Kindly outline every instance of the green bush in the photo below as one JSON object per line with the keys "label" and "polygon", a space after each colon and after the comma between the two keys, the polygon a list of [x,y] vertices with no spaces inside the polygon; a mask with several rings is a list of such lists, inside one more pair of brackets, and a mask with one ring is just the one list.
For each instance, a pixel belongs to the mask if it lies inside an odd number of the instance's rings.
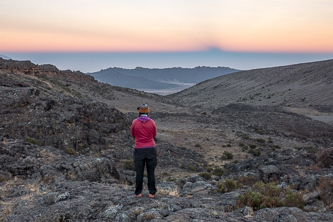
{"label": "green bush", "polygon": [[162,176],[167,177],[165,176],[169,176],[171,175],[167,172],[163,172],[162,175]]}
{"label": "green bush", "polygon": [[261,154],[261,153],[260,149],[252,149],[248,152],[254,156],[260,156]]}
{"label": "green bush", "polygon": [[33,138],[29,137],[28,136],[25,140],[26,142],[40,146],[42,144],[40,142]]}
{"label": "green bush", "polygon": [[261,193],[257,192],[254,191],[250,189],[250,190],[243,194],[239,196],[237,201],[237,205],[239,208],[243,207],[248,206],[252,207],[254,210],[258,210],[264,208],[262,200],[264,196]]}
{"label": "green bush", "polygon": [[250,137],[248,134],[244,133],[242,135],[243,140],[244,139],[249,139]]}
{"label": "green bush", "polygon": [[191,165],[189,165],[188,168],[189,169],[192,171],[197,171],[197,168],[195,166]]}
{"label": "green bush", "polygon": [[264,135],[265,131],[264,133],[264,130],[260,129],[256,129],[256,132],[261,135]]}
{"label": "green bush", "polygon": [[277,186],[273,183],[264,184],[262,181],[255,183],[252,188],[238,197],[237,204],[238,207],[251,206],[254,210],[258,210],[263,208],[278,207],[286,206],[291,207],[297,207],[303,210],[303,206],[302,198],[301,194],[293,192],[290,189],[286,190]]}
{"label": "green bush", "polygon": [[75,150],[72,148],[69,147],[65,148],[65,151],[67,154],[75,156],[77,154]]}
{"label": "green bush", "polygon": [[261,180],[252,186],[256,189],[256,190],[262,193],[263,195],[268,196],[275,196],[279,197],[282,191],[282,189],[274,184],[275,183],[270,183],[264,184]]}
{"label": "green bush", "polygon": [[261,138],[257,138],[256,140],[258,143],[262,143],[263,144],[267,142],[265,140]]}
{"label": "green bush", "polygon": [[220,176],[224,175],[225,171],[224,169],[220,168],[215,168],[212,173],[213,175]]}
{"label": "green bush", "polygon": [[206,169],[208,173],[209,171],[209,173],[213,171],[213,168],[212,167],[207,167]]}
{"label": "green bush", "polygon": [[285,205],[289,207],[297,207],[301,209],[305,208],[304,207],[304,205],[302,199],[302,195],[298,193],[292,192],[291,190],[287,190],[286,196],[285,199]]}
{"label": "green bush", "polygon": [[222,193],[230,192],[237,189],[238,187],[237,181],[236,181],[232,179],[227,179],[223,182],[220,182],[218,185],[219,191]]}
{"label": "green bush", "polygon": [[204,172],[206,173],[201,173],[198,175],[207,180],[209,180],[211,179],[211,175],[212,174],[208,173]]}
{"label": "green bush", "polygon": [[233,154],[229,152],[225,151],[224,150],[222,157],[220,157],[224,160],[229,160],[233,159]]}

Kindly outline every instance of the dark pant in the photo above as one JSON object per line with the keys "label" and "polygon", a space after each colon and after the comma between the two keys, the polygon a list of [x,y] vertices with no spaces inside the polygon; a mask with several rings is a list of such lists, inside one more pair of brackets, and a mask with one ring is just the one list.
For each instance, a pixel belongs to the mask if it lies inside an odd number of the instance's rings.
{"label": "dark pant", "polygon": [[149,193],[154,195],[156,193],[155,178],[155,169],[157,165],[157,155],[156,148],[150,148],[142,149],[138,148],[140,149],[135,149],[134,154],[134,159],[136,170],[136,185],[135,194],[137,195],[141,193],[143,188],[143,184],[144,170],[145,166],[147,167],[148,183],[148,187]]}

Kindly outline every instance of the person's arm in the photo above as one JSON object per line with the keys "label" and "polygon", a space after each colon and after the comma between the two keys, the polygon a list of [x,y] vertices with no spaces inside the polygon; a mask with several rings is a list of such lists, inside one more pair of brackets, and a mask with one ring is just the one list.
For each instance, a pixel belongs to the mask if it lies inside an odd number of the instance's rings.
{"label": "person's arm", "polygon": [[155,138],[157,134],[157,129],[154,121],[153,124],[153,138]]}
{"label": "person's arm", "polygon": [[136,138],[135,137],[135,133],[134,126],[134,122],[133,120],[131,127],[131,133],[132,137]]}

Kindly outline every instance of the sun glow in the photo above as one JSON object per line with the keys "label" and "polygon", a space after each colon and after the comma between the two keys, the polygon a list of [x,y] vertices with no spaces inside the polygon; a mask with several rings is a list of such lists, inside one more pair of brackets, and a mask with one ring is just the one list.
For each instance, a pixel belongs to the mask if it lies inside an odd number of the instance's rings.
{"label": "sun glow", "polygon": [[326,0],[296,0],[291,2],[287,0],[259,0],[255,3],[242,0],[210,1],[197,0],[193,1],[188,0],[180,1],[173,0],[163,1],[151,1],[147,0],[139,1],[130,0],[125,2],[100,0],[61,0],[57,1],[43,0],[27,0],[23,2],[18,0],[5,0],[0,3],[0,14],[1,36],[0,51],[111,51],[115,52],[158,51],[199,51],[214,48],[230,51],[289,52],[333,52],[333,30],[331,26],[333,19],[333,2]]}

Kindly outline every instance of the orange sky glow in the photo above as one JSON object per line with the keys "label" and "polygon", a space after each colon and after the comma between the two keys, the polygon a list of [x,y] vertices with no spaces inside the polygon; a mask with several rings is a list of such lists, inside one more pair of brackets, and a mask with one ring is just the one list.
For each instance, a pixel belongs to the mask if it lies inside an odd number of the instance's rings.
{"label": "orange sky glow", "polygon": [[89,51],[116,52],[202,51],[212,48],[228,51],[261,52],[320,52],[333,53],[333,0],[259,0],[255,1],[241,0],[154,0],[129,0],[125,1],[105,0],[1,0],[0,5],[0,52],[85,52]]}

